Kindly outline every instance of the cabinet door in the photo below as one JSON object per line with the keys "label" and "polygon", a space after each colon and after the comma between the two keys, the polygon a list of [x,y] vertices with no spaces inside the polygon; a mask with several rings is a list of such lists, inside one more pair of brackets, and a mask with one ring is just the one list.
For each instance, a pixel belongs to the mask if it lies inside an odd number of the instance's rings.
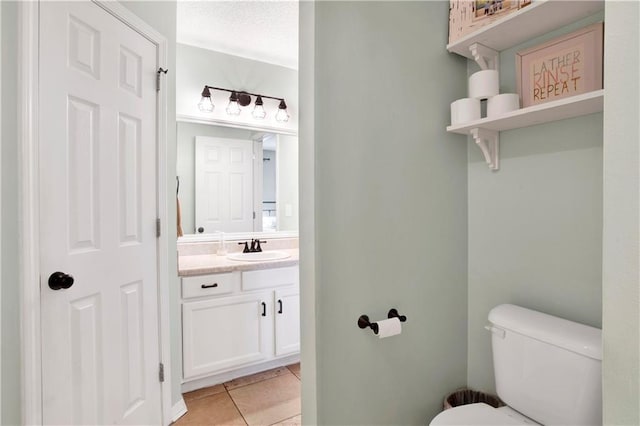
{"label": "cabinet door", "polygon": [[257,293],[255,294],[184,303],[183,308],[183,357],[184,379],[224,371],[238,366],[263,360],[269,357],[271,346],[268,342],[272,337],[270,318],[271,314],[272,298],[271,293]]}
{"label": "cabinet door", "polygon": [[279,290],[275,291],[275,354],[278,356],[300,352],[300,309],[299,290],[295,288],[293,289]]}

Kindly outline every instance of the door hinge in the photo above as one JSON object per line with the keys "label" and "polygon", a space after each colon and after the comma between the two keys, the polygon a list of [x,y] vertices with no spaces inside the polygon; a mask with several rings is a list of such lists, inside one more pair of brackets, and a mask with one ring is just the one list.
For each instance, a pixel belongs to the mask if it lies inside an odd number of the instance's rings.
{"label": "door hinge", "polygon": [[166,75],[168,71],[168,69],[159,68],[157,71],[156,80],[156,91],[160,92],[160,79],[161,73],[165,74]]}
{"label": "door hinge", "polygon": [[156,236],[158,239],[161,235],[161,220],[162,219],[158,218],[156,220]]}
{"label": "door hinge", "polygon": [[254,210],[253,214],[253,218],[255,221],[256,217],[256,213]]}
{"label": "door hinge", "polygon": [[164,367],[163,363],[160,363],[159,366],[159,380],[161,383],[165,381],[164,372]]}

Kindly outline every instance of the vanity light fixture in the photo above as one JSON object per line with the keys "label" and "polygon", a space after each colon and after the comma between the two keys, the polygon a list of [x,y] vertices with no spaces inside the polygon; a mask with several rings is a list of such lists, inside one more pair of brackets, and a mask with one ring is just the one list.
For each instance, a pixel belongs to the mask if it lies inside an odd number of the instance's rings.
{"label": "vanity light fixture", "polygon": [[290,117],[287,110],[287,106],[284,98],[279,98],[258,94],[251,93],[243,91],[238,91],[205,85],[201,95],[201,99],[198,105],[200,111],[208,113],[214,111],[214,106],[211,94],[211,90],[225,91],[230,93],[229,102],[226,109],[227,114],[232,115],[240,115],[242,108],[248,106],[252,101],[252,96],[256,97],[252,114],[253,117],[260,120],[266,118],[267,114],[264,105],[263,98],[279,101],[278,109],[275,117],[278,122],[287,122]]}

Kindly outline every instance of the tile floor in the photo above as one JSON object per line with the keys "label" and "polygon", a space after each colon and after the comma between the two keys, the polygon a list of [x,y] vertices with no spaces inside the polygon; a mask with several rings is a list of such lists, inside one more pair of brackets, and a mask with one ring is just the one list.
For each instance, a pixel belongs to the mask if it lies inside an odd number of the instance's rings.
{"label": "tile floor", "polygon": [[187,393],[183,396],[189,412],[173,424],[177,426],[188,425],[209,425],[290,426],[301,425],[300,372],[300,364],[294,364],[286,367],[282,367],[240,378],[221,384]]}

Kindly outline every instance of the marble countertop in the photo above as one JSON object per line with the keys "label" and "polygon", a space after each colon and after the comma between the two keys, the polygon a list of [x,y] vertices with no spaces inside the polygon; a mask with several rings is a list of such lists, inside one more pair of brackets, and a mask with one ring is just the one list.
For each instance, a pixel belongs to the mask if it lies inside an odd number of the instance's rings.
{"label": "marble countertop", "polygon": [[278,260],[253,262],[231,260],[224,256],[219,256],[212,254],[186,255],[178,257],[178,276],[191,276],[238,271],[244,271],[282,267],[297,265],[299,262],[299,253],[297,248],[294,249],[279,249],[278,251],[289,253],[290,257]]}

